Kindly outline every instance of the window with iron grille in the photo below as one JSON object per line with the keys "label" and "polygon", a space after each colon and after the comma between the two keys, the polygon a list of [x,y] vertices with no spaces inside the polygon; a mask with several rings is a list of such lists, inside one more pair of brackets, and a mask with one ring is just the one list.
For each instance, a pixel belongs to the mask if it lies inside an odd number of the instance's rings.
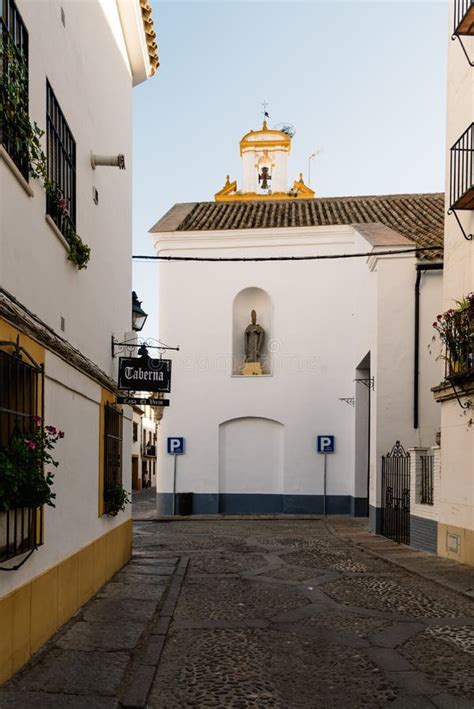
{"label": "window with iron grille", "polygon": [[108,403],[105,408],[104,449],[104,512],[107,514],[111,509],[115,500],[117,487],[122,485],[122,447],[123,413]]}
{"label": "window with iron grille", "polygon": [[133,442],[137,442],[138,440],[138,425],[135,421],[133,424]]}
{"label": "window with iron grille", "polygon": [[76,143],[50,84],[47,80],[47,171],[49,186],[47,193],[47,212],[63,235],[76,232]]}
{"label": "window with iron grille", "polygon": [[[26,436],[31,433],[35,424],[33,416],[42,416],[43,388],[43,369],[16,343],[3,342],[0,351],[0,449],[8,447],[15,436]],[[42,509],[21,508],[0,512],[0,561],[5,561],[37,547],[42,541]]]}
{"label": "window with iron grille", "polygon": [[[28,114],[29,99],[28,94],[28,33],[14,0],[0,0],[0,103],[3,107],[0,116],[0,141],[25,179],[29,177],[28,160],[28,154],[22,139],[18,125],[19,113]],[[12,104],[10,85],[20,89],[17,98],[16,110]]]}

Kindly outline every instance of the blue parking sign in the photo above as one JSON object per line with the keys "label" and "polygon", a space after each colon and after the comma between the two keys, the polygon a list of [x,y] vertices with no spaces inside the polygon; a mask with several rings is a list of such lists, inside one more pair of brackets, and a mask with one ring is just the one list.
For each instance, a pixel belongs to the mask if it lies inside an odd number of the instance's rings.
{"label": "blue parking sign", "polygon": [[335,453],[335,435],[317,435],[317,453]]}
{"label": "blue parking sign", "polygon": [[167,453],[174,455],[180,455],[184,454],[184,437],[168,437],[167,442]]}

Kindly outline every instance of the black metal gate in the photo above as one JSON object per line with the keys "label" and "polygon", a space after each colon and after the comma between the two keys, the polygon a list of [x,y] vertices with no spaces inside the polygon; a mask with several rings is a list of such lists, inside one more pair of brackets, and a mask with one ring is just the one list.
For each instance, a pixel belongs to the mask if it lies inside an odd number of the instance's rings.
{"label": "black metal gate", "polygon": [[390,453],[382,457],[382,534],[398,543],[410,544],[410,454],[406,453],[401,443],[397,440]]}

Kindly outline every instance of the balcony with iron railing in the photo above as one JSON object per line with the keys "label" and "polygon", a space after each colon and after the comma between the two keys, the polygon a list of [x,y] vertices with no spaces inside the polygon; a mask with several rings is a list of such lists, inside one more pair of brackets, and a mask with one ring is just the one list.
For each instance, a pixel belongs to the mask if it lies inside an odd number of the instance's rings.
{"label": "balcony with iron railing", "polygon": [[445,377],[449,380],[464,380],[474,378],[474,331],[469,339],[458,345],[456,354],[448,354],[445,359]]}
{"label": "balcony with iron railing", "polygon": [[474,35],[474,0],[454,0],[454,27],[453,31],[455,35],[459,35],[470,36]]}
{"label": "balcony with iron railing", "polygon": [[147,444],[142,446],[142,457],[156,458],[156,446],[151,444]]}
{"label": "balcony with iron railing", "polygon": [[474,37],[474,0],[454,0],[454,23],[452,40],[458,40],[465,56],[468,62],[471,66],[474,66],[474,61],[470,57],[470,53],[463,40],[464,37]]}
{"label": "balcony with iron railing", "polygon": [[450,207],[448,214],[454,214],[466,240],[472,240],[472,234],[466,234],[457,214],[458,210],[474,210],[474,123],[471,124],[450,149],[450,158],[449,201]]}

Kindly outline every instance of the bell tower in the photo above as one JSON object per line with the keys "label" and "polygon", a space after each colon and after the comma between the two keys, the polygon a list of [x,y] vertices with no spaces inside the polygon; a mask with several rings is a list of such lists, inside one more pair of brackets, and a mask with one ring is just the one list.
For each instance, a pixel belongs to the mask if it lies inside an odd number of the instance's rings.
{"label": "bell tower", "polygon": [[261,129],[247,133],[240,142],[240,150],[243,166],[243,179],[242,192],[247,193],[253,192],[267,194],[287,191],[288,187],[287,176],[287,163],[291,148],[291,137],[281,131],[268,129],[265,119]]}
{"label": "bell tower", "polygon": [[266,119],[264,119],[261,129],[248,131],[240,141],[240,153],[242,160],[243,174],[242,189],[238,190],[236,181],[231,182],[228,175],[224,187],[215,194],[215,201],[232,201],[311,198],[315,195],[314,191],[305,185],[301,173],[299,181],[294,180],[293,187],[288,186],[287,170],[288,160],[290,154],[292,136],[283,130],[272,129],[268,127]]}

